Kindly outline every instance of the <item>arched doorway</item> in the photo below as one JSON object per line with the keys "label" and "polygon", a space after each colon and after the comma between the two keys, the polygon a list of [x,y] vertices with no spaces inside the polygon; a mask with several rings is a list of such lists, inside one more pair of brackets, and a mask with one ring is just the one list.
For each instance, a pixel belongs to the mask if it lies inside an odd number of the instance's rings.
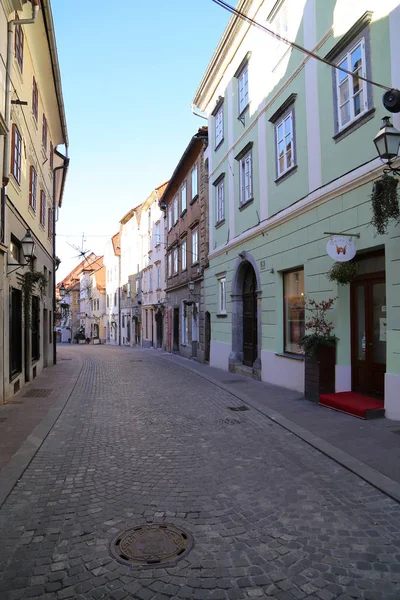
{"label": "arched doorway", "polygon": [[252,367],[258,356],[257,341],[257,297],[256,293],[257,289],[257,283],[255,273],[252,264],[248,263],[244,274],[243,293],[243,365]]}
{"label": "arched doorway", "polygon": [[250,253],[243,251],[239,255],[233,274],[231,298],[232,306],[232,351],[229,357],[229,368],[231,372],[239,371],[245,367],[250,367],[254,378],[261,380],[261,283],[257,263]]}

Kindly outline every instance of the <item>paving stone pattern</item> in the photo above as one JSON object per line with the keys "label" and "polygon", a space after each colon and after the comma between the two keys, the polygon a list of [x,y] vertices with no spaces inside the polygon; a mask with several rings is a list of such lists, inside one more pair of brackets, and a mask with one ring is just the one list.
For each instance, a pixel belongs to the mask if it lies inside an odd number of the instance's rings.
{"label": "paving stone pattern", "polygon": [[[85,362],[78,383],[60,418],[0,511],[0,600],[35,598],[50,600],[75,599],[145,600],[174,598],[227,600],[258,598],[332,600],[337,599],[400,600],[400,506],[375,489],[254,410],[232,413],[227,407],[241,404],[233,396],[180,366],[131,348],[75,347]],[[195,548],[173,568],[139,569],[119,564],[109,554],[108,543],[121,530],[143,523],[168,522],[184,527],[194,535]]]}

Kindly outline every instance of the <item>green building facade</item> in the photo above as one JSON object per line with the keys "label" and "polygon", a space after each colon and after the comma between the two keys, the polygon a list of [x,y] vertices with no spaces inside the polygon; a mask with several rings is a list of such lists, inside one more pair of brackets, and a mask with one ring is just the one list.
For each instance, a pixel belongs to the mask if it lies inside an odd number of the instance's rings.
{"label": "green building facade", "polygon": [[[352,3],[341,0],[241,0],[236,7],[263,27],[258,27],[233,14],[195,94],[193,105],[208,116],[209,140],[208,154],[210,213],[209,231],[210,267],[205,273],[205,301],[211,324],[210,365],[233,371],[249,371],[254,378],[300,391],[304,391],[304,360],[298,342],[305,331],[304,297],[322,300],[337,298],[330,315],[338,339],[336,357],[336,391],[352,390],[384,398],[387,417],[400,420],[400,228],[390,224],[386,235],[377,235],[372,223],[371,196],[373,182],[382,175],[383,167],[373,143],[383,116],[388,114],[382,103],[383,90],[358,76],[392,87],[400,88],[400,71],[397,58],[400,54],[400,8],[394,3],[363,0]],[[325,249],[331,233],[354,236],[358,276],[350,285],[338,286],[326,277],[334,262]],[[273,37],[263,26],[352,73],[345,72],[321,62]],[[394,125],[400,128],[399,115],[390,115]]]}

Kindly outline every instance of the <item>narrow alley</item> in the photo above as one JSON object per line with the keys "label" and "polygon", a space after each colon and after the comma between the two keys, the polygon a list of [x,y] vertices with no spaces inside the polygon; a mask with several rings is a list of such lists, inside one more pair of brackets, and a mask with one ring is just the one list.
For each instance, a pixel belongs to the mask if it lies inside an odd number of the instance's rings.
{"label": "narrow alley", "polygon": [[[165,359],[162,353],[116,347],[60,346],[60,360],[80,360],[82,367],[74,389],[54,426],[0,510],[0,535],[2,542],[0,557],[0,599],[7,600],[22,598],[58,599],[136,599],[192,598],[196,600],[256,598],[340,600],[351,598],[394,600],[400,598],[400,505],[256,410],[230,410],[242,406],[238,398],[182,366]],[[175,565],[161,561],[158,567],[121,564],[110,552],[110,543],[127,530],[154,524],[169,524],[193,539]],[[157,543],[161,555],[165,544]]]}

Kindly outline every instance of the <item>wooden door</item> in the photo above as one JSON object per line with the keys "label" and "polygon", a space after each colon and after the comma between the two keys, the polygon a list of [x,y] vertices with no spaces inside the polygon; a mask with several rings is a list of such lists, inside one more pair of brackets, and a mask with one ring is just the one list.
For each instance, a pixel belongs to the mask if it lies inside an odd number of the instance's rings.
{"label": "wooden door", "polygon": [[245,275],[243,289],[243,365],[252,367],[257,357],[257,308],[256,285],[256,279],[253,267],[249,265]]}
{"label": "wooden door", "polygon": [[175,351],[179,352],[179,308],[174,308],[173,317],[173,351]]}
{"label": "wooden door", "polygon": [[378,397],[384,397],[384,377],[386,370],[386,286],[384,273],[377,273],[359,278],[352,283],[351,293],[352,307],[352,387],[354,391]]}

